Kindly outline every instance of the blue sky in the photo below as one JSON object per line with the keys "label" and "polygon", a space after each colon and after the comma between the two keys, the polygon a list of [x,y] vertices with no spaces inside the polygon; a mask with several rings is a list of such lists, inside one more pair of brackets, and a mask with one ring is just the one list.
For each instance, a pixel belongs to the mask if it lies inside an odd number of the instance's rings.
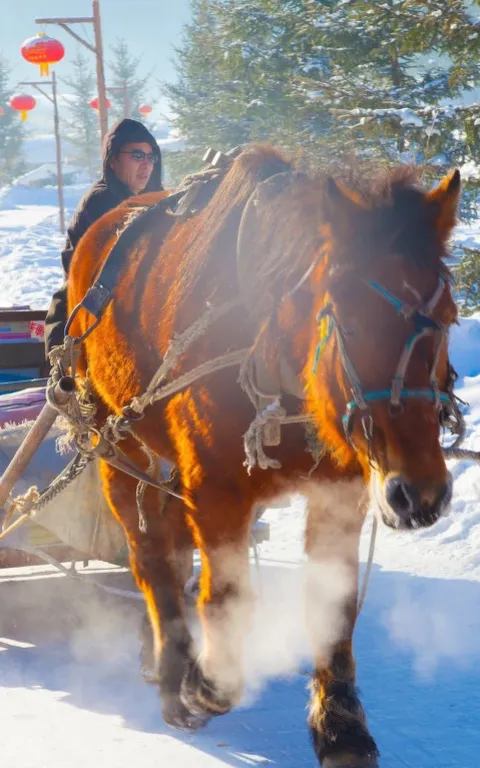
{"label": "blue sky", "polygon": [[[190,13],[189,0],[100,0],[100,5],[105,56],[108,62],[110,45],[120,38],[124,38],[135,55],[142,57],[142,70],[146,72],[153,70],[152,100],[157,96],[157,114],[166,110],[166,103],[158,103],[157,79],[171,81],[175,75],[172,63],[173,47],[179,43],[183,24],[188,21]],[[38,69],[24,60],[20,53],[21,42],[43,30],[34,22],[37,17],[87,17],[92,15],[92,0],[16,0],[0,0],[0,52],[6,56],[12,68],[12,84],[25,79],[38,79]],[[91,54],[59,27],[48,25],[43,31],[61,40],[66,50],[65,58],[56,66],[57,78],[70,75],[69,61],[80,46],[95,61]],[[33,128],[36,122],[41,130],[47,127],[48,110],[39,97],[37,110],[29,116],[29,125]],[[84,37],[93,41],[93,25],[74,25],[74,29]]]}

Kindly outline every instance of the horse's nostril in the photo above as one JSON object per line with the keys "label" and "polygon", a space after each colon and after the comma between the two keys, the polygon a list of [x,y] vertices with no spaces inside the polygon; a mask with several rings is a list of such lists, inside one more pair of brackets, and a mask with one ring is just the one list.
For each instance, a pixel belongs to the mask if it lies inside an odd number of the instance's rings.
{"label": "horse's nostril", "polygon": [[452,497],[452,478],[448,474],[446,482],[439,485],[432,485],[418,486],[407,482],[402,475],[396,475],[389,478],[385,485],[385,499],[390,507],[400,519],[404,523],[409,527],[431,525],[449,504]]}
{"label": "horse's nostril", "polygon": [[413,487],[409,485],[399,476],[388,479],[385,491],[386,499],[391,508],[404,520],[413,514],[419,501],[418,495]]}

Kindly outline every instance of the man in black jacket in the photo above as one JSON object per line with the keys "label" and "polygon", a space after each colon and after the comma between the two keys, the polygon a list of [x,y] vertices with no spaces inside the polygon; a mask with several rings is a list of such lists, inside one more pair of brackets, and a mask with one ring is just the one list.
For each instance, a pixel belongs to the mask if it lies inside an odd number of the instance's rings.
{"label": "man in black jacket", "polygon": [[103,176],[88,191],[81,200],[68,227],[66,243],[61,255],[65,282],[54,294],[47,315],[45,327],[45,342],[47,356],[53,347],[63,343],[64,333],[67,317],[67,287],[66,283],[73,254],[80,239],[90,226],[103,215],[131,196],[163,189],[161,181],[161,154],[159,146],[150,132],[141,122],[126,118],[114,124],[106,136],[103,147]]}

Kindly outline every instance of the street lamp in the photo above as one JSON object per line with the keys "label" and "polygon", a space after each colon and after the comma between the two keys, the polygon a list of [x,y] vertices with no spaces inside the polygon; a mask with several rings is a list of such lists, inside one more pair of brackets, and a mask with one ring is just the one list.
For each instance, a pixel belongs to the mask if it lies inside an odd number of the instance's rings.
{"label": "street lamp", "polygon": [[[100,133],[102,144],[108,129],[108,119],[106,103],[106,96],[102,37],[101,30],[100,13],[99,0],[92,0],[92,17],[74,18],[42,18],[36,19],[36,24],[57,24],[83,45],[95,54],[96,58],[97,87],[98,89]],[[90,23],[94,25],[95,46],[91,44],[70,28],[71,24],[85,24]]]}

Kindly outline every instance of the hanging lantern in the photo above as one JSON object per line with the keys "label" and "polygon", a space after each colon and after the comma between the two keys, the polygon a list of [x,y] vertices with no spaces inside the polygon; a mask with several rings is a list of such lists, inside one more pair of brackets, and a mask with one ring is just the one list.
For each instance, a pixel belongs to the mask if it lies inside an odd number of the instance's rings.
{"label": "hanging lantern", "polygon": [[152,107],[147,104],[143,104],[138,107],[138,112],[144,116],[146,116],[152,112]]}
{"label": "hanging lantern", "polygon": [[[98,111],[99,107],[99,104],[98,97],[94,97],[89,103],[92,108]],[[111,107],[111,103],[109,99],[107,97],[106,102],[106,106],[108,110]]]}
{"label": "hanging lantern", "polygon": [[4,115],[4,110],[0,105],[0,117]]}
{"label": "hanging lantern", "polygon": [[21,52],[24,58],[31,63],[40,65],[40,76],[49,76],[49,66],[58,62],[63,59],[65,51],[62,43],[55,39],[48,37],[46,34],[42,33],[33,37],[27,39],[22,45]]}
{"label": "hanging lantern", "polygon": [[36,105],[36,101],[32,95],[26,94],[18,94],[13,96],[10,100],[10,104],[11,108],[19,112],[22,120],[26,120],[27,118],[28,112],[34,109]]}

